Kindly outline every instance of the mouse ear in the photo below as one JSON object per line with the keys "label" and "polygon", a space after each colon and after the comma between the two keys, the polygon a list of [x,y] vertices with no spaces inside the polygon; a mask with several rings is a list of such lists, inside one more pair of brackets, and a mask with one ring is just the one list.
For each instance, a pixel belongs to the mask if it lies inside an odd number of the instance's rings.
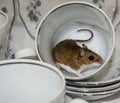
{"label": "mouse ear", "polygon": [[88,49],[88,47],[84,44],[82,44],[82,46],[84,49]]}
{"label": "mouse ear", "polygon": [[84,49],[79,49],[79,56],[81,57],[85,55],[85,53]]}

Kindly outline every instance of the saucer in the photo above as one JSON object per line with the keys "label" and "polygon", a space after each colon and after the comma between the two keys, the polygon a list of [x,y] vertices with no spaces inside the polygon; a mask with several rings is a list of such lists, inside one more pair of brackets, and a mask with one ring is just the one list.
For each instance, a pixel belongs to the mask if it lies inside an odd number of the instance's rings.
{"label": "saucer", "polygon": [[118,89],[114,89],[109,91],[97,92],[86,93],[84,92],[85,93],[79,92],[78,92],[66,90],[67,95],[68,95],[74,98],[79,98],[77,97],[82,98],[86,100],[96,100],[100,99],[111,96],[112,95],[120,91],[120,88],[116,88]]}
{"label": "saucer", "polygon": [[106,86],[98,87],[91,87],[77,86],[71,86],[67,85],[66,88],[66,90],[78,92],[80,92],[85,93],[83,92],[88,93],[89,93],[93,92],[91,93],[95,92],[99,92],[108,91],[119,88],[120,86],[120,82]]}
{"label": "saucer", "polygon": [[[71,1],[73,0],[51,0],[53,1],[46,0],[40,1],[42,0],[19,0],[20,9],[20,13],[23,20],[27,30],[31,33],[30,34],[33,38],[35,37],[36,29],[37,29],[39,24],[42,19],[46,14],[46,13],[57,5],[65,2]],[[97,6],[102,9],[102,10],[106,12],[106,13],[112,21],[114,14],[114,13],[116,6],[116,1],[114,0],[108,0],[110,1],[104,0],[84,0],[85,1],[93,4]],[[78,0],[78,1],[82,1],[83,0]]]}

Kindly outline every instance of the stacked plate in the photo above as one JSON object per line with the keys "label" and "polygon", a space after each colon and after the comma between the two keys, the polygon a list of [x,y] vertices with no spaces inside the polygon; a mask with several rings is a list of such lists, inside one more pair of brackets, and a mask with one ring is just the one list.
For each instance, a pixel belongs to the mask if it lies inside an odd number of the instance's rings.
{"label": "stacked plate", "polygon": [[[120,92],[120,82],[113,83],[111,82],[110,84],[110,81],[106,83],[107,82],[103,81],[101,82],[67,82],[66,91],[69,96],[75,97],[79,97],[83,98],[87,100],[92,100],[104,98],[112,95],[118,92],[119,90]],[[115,82],[114,79],[113,81]]]}
{"label": "stacked plate", "polygon": [[120,25],[118,26],[119,30],[118,28],[116,32],[116,37],[115,50],[111,59],[108,64],[104,67],[104,69],[92,78],[88,80],[84,81],[76,80],[77,81],[73,80],[70,80],[66,81],[67,86],[66,87],[66,91],[69,96],[75,97],[79,97],[83,98],[87,100],[93,100],[107,97],[112,95],[118,92],[119,90],[120,92],[120,56],[119,58],[120,52],[120,40],[119,42],[120,37],[119,32],[120,34]]}

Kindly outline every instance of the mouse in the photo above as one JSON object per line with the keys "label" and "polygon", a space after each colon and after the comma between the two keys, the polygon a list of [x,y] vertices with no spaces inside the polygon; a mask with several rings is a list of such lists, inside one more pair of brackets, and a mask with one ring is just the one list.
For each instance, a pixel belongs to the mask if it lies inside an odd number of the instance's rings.
{"label": "mouse", "polygon": [[[56,45],[52,50],[52,55],[54,62],[55,60],[56,65],[60,70],[61,68],[71,72],[77,73],[76,72],[80,73],[78,72],[80,72],[80,67],[83,65],[89,65],[95,63],[95,62],[100,64],[100,65],[104,63],[104,61],[101,56],[91,50],[83,43],[82,46],[78,45],[77,42],[81,42],[88,41],[93,38],[93,34],[91,31],[91,35],[90,39],[86,40],[80,40],[66,39],[61,41],[57,44]],[[62,68],[63,67],[59,65],[64,65],[70,67],[68,68]]]}

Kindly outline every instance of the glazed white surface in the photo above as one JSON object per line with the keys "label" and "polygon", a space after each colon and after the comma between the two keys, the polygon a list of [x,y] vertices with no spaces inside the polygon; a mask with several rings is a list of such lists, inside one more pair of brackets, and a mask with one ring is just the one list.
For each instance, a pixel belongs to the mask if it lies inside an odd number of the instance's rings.
{"label": "glazed white surface", "polygon": [[[34,40],[28,33],[24,33],[24,29],[23,31],[20,27],[17,28],[15,23],[15,25],[14,34],[10,33],[10,39],[14,41],[12,42],[15,42],[13,46],[13,44],[9,46],[9,54],[11,58],[14,58],[14,56],[13,56],[15,52],[21,49],[30,47],[34,49]],[[92,3],[98,6],[102,6],[102,10],[104,10],[107,14],[111,20],[111,22],[112,20],[115,28],[116,26],[116,33],[119,34],[120,30],[120,26],[118,26],[119,21],[120,21],[119,17],[120,9],[118,9],[120,5],[119,0],[104,0],[106,2],[102,2],[102,0],[97,1],[99,2],[94,3],[93,0],[83,0]],[[109,79],[119,77],[119,60],[118,58],[116,59],[120,54],[119,49],[120,51],[119,44],[120,37],[119,35],[115,35],[117,36],[115,51],[115,56],[113,56],[113,62],[114,62],[110,70],[108,68],[103,74],[103,75],[96,76],[96,79],[91,79],[90,81],[98,82],[100,81],[111,80]],[[30,2],[27,1],[29,0],[20,0],[21,8],[20,6],[21,12],[21,16],[22,16],[24,21],[31,33],[33,38],[35,36],[36,28],[39,23],[40,22],[30,22],[30,20],[27,16],[26,6],[27,8],[29,4],[30,6]],[[39,8],[41,12],[41,15],[39,21],[41,20],[46,13],[47,12],[51,9],[58,4],[59,4],[66,1],[72,1],[70,0],[54,0],[50,2],[49,0],[43,0],[45,1],[41,1],[41,6],[37,8]],[[9,17],[9,25],[8,23],[9,29],[11,26],[11,22],[13,18],[14,13],[13,6],[13,0],[1,0],[0,3],[0,8],[6,7],[7,9],[7,13]],[[120,99],[119,94],[120,96],[120,92],[113,95],[113,96],[98,100],[92,101],[89,102],[91,103],[119,103]],[[114,13],[117,7],[117,11],[114,16]],[[17,33],[17,30],[20,30],[20,33]],[[112,71],[114,71],[114,76]],[[108,73],[108,75],[105,74]],[[32,0],[30,1],[33,2]],[[117,1],[117,3],[115,2]],[[111,61],[110,62],[111,64]],[[117,66],[114,66],[115,65]]]}
{"label": "glazed white surface", "polygon": [[[28,103],[29,100],[29,103],[41,103],[45,102],[46,103],[56,95],[62,86],[63,85],[62,81],[56,73],[50,70],[45,68],[45,67],[35,65],[21,64],[17,64],[17,63],[14,65],[15,64],[11,65],[1,66],[0,73],[0,81],[1,85],[0,86],[1,90],[0,97],[0,102],[3,103],[20,103],[24,101],[24,102]],[[8,97],[7,99],[5,98]],[[55,82],[52,82],[53,81]]]}

